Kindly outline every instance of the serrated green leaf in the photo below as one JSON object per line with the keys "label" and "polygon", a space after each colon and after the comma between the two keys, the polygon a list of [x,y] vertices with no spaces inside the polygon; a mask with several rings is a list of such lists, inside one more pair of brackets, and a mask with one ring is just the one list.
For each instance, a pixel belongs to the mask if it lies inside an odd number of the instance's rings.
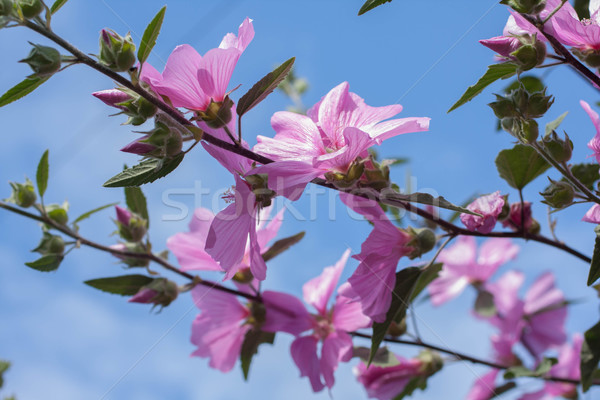
{"label": "serrated green leaf", "polygon": [[56,0],[52,5],[50,9],[51,14],[53,14],[57,12],[68,0]]}
{"label": "serrated green leaf", "polygon": [[247,381],[251,362],[254,356],[258,351],[258,347],[262,344],[273,344],[275,336],[275,333],[265,332],[258,329],[251,329],[246,334],[241,348],[240,355],[241,366],[244,377]]}
{"label": "serrated green leaf", "polygon": [[60,264],[64,258],[62,255],[53,254],[49,254],[44,256],[33,262],[25,263],[25,265],[33,269],[43,272],[48,272],[55,271],[60,265]]}
{"label": "serrated green leaf", "polygon": [[182,161],[185,155],[184,153],[180,153],[180,154],[172,158],[165,160],[152,159],[143,161],[139,164],[125,170],[110,179],[104,183],[103,187],[118,187],[139,186],[144,184],[153,182],[167,175],[177,168],[177,167]]}
{"label": "serrated green leaf", "polygon": [[267,97],[279,84],[287,75],[291,69],[296,57],[292,57],[253,85],[251,89],[239,99],[236,109],[238,116],[242,116],[243,115]]}
{"label": "serrated green leaf", "polygon": [[305,233],[304,231],[295,235],[285,238],[279,240],[274,243],[262,256],[264,261],[266,262],[272,259],[278,255],[282,253],[301,240],[304,237]]}
{"label": "serrated green leaf", "polygon": [[486,318],[496,316],[496,309],[494,300],[494,296],[488,291],[484,290],[480,290],[476,298],[474,306],[475,311],[481,316]]}
{"label": "serrated green leaf", "polygon": [[91,210],[83,214],[76,218],[73,222],[73,224],[75,224],[84,220],[88,218],[92,215],[103,210],[114,206],[118,204],[118,202],[114,203],[107,204]]}
{"label": "serrated green leaf", "polygon": [[105,292],[125,296],[131,296],[136,294],[144,286],[152,282],[155,279],[143,275],[135,274],[133,275],[127,275],[89,280],[84,282],[87,285]]}
{"label": "serrated green leaf", "polygon": [[126,203],[129,209],[147,221],[149,227],[149,214],[148,214],[146,197],[144,195],[142,191],[139,187],[126,187],[124,190],[125,193]]}
{"label": "serrated green leaf", "polygon": [[473,215],[480,215],[465,208],[453,204],[441,196],[435,197],[427,193],[418,193],[420,192],[412,193],[407,195],[393,192],[383,193],[380,198],[382,201],[389,200],[417,203],[436,207]]}
{"label": "serrated green leaf", "polygon": [[568,111],[560,115],[559,117],[552,121],[546,124],[545,129],[545,136],[548,136],[554,131],[558,128],[567,115]]}
{"label": "serrated green leaf", "polygon": [[33,91],[42,84],[49,79],[49,76],[45,77],[37,77],[27,78],[23,81],[13,87],[0,97],[0,108],[15,101],[25,96]]}
{"label": "serrated green leaf", "polygon": [[513,75],[517,72],[518,66],[511,63],[500,63],[489,66],[487,71],[475,84],[469,87],[461,97],[448,111],[448,113],[454,110],[468,102],[478,95],[480,93],[488,86],[499,79],[505,79]]}
{"label": "serrated green leaf", "polygon": [[359,11],[358,14],[359,16],[379,6],[392,1],[393,0],[367,0],[363,5]]}
{"label": "serrated green leaf", "polygon": [[155,16],[146,28],[140,43],[137,55],[141,67],[151,53],[160,32],[161,28],[164,18],[166,10],[166,6],[163,6]]}
{"label": "serrated green leaf", "polygon": [[520,144],[518,144],[511,149],[504,150],[499,153],[495,161],[500,176],[512,187],[516,189],[523,189],[526,185],[545,172],[551,166],[531,147]]}
{"label": "serrated green leaf", "polygon": [[[583,163],[579,164],[576,164],[571,167],[571,172],[574,176],[576,178],[589,189],[592,190],[594,189],[594,185],[600,178],[600,174],[599,169],[597,163]],[[564,177],[562,180],[567,181]]]}
{"label": "serrated green leaf", "polygon": [[377,352],[383,340],[392,321],[400,321],[406,314],[410,299],[418,281],[422,273],[421,269],[417,267],[408,267],[396,273],[396,281],[392,296],[392,301],[389,309],[387,312],[385,321],[381,323],[374,322],[369,363],[371,363]]}
{"label": "serrated green leaf", "polygon": [[418,280],[413,290],[410,300],[412,302],[431,282],[437,278],[443,266],[443,263],[434,263],[427,268],[423,270],[421,275]]}
{"label": "serrated green leaf", "polygon": [[592,259],[588,276],[587,285],[590,286],[594,284],[600,277],[600,224],[594,230],[596,234],[595,243]]}
{"label": "serrated green leaf", "polygon": [[47,188],[48,179],[49,175],[49,167],[48,156],[49,152],[47,149],[43,154],[38,164],[36,175],[36,179],[38,192],[41,197],[43,197]]}
{"label": "serrated green leaf", "polygon": [[550,357],[544,357],[537,366],[535,370],[531,370],[523,366],[516,366],[508,368],[504,374],[504,379],[514,379],[520,377],[541,377],[547,374],[550,370],[558,361],[558,359]]}
{"label": "serrated green leaf", "polygon": [[586,392],[591,387],[598,364],[600,361],[600,321],[597,324],[585,332],[581,350],[580,360],[581,382],[583,391]]}

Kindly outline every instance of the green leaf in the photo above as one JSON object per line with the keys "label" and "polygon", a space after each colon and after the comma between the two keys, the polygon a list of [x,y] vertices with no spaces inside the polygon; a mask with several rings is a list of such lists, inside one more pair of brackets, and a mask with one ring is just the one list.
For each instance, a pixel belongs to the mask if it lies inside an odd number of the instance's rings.
{"label": "green leaf", "polygon": [[538,365],[535,370],[531,370],[523,366],[517,366],[508,368],[504,374],[504,379],[514,379],[520,377],[541,377],[547,374],[550,370],[552,366],[556,364],[559,361],[555,358],[544,357],[542,361]]}
{"label": "green leaf", "polygon": [[4,383],[3,374],[9,369],[11,364],[9,362],[2,360],[0,360],[0,387],[1,389]]}
{"label": "green leaf", "polygon": [[600,277],[600,224],[594,230],[596,234],[595,244],[592,259],[588,277],[587,284],[589,287],[596,282]]}
{"label": "green leaf", "polygon": [[141,67],[151,53],[154,46],[155,46],[158,35],[159,35],[166,11],[166,6],[163,6],[155,16],[146,28],[140,43],[137,55]]}
{"label": "green leaf", "polygon": [[52,5],[50,9],[51,14],[55,14],[68,0],[56,0]]}
{"label": "green leaf", "polygon": [[545,136],[549,136],[551,133],[557,129],[567,115],[568,111],[562,114],[556,119],[546,124],[545,129]]}
{"label": "green leaf", "polygon": [[[594,185],[600,178],[600,174],[599,169],[597,163],[582,163],[580,164],[576,164],[571,167],[571,173],[583,184],[589,189],[592,190],[594,189]],[[566,181],[565,177],[562,180]]]}
{"label": "green leaf", "polygon": [[112,204],[107,204],[94,209],[87,212],[83,214],[76,218],[73,222],[75,224],[84,220],[88,218],[92,215],[103,210],[114,206],[118,204],[119,203],[110,203]]}
{"label": "green leaf", "polygon": [[434,207],[447,209],[473,215],[480,215],[462,207],[458,206],[448,201],[443,196],[435,197],[427,193],[418,193],[420,192],[412,193],[407,195],[394,192],[386,192],[381,195],[380,200],[386,200],[384,199],[399,201],[416,203],[435,206]]}
{"label": "green leaf", "polygon": [[600,361],[600,322],[599,322],[584,333],[584,340],[582,344],[580,360],[581,382],[583,391],[586,392],[592,384],[596,370]]}
{"label": "green leaf", "polygon": [[414,288],[410,301],[412,302],[431,282],[437,278],[443,266],[443,263],[434,263],[427,268],[423,270]]}
{"label": "green leaf", "polygon": [[408,267],[396,273],[396,281],[392,296],[392,301],[384,322],[380,323],[374,322],[370,356],[369,359],[369,364],[372,362],[383,340],[392,321],[399,321],[403,319],[405,315],[413,292],[423,271],[418,267]]}
{"label": "green leaf", "polygon": [[520,144],[518,144],[511,149],[504,150],[499,153],[495,161],[500,176],[512,187],[516,189],[523,189],[529,183],[546,171],[551,166],[531,147]]}
{"label": "green leaf", "polygon": [[304,237],[305,233],[304,231],[295,235],[285,238],[279,240],[274,243],[262,256],[264,261],[266,262],[272,259],[278,255],[282,253],[301,240]]}
{"label": "green leaf", "polygon": [[43,154],[38,164],[36,175],[36,179],[39,196],[43,197],[46,192],[49,174],[49,167],[48,156],[49,152],[47,149]]}
{"label": "green leaf", "polygon": [[142,191],[139,187],[127,187],[124,189],[125,193],[126,203],[129,209],[147,221],[149,227],[149,216],[148,214],[146,197],[144,195]]}
{"label": "green leaf", "polygon": [[488,291],[484,290],[480,290],[477,295],[474,307],[476,312],[481,316],[486,318],[496,316],[496,309],[494,300],[494,296]]}
{"label": "green leaf", "polygon": [[277,68],[265,76],[255,84],[254,84],[250,90],[239,99],[236,110],[237,114],[241,116],[251,109],[267,97],[279,84],[286,76],[291,69],[296,57],[292,57]]}
{"label": "green leaf", "polygon": [[0,97],[0,108],[15,101],[27,95],[33,91],[42,84],[49,79],[49,75],[45,77],[36,77],[26,78],[26,79],[7,91],[7,92]]}
{"label": "green leaf", "polygon": [[246,334],[241,349],[240,354],[241,366],[245,380],[248,379],[249,370],[252,359],[255,354],[257,354],[259,346],[264,343],[273,344],[275,336],[275,333],[264,332],[258,329],[251,329]]}
{"label": "green leaf", "polygon": [[363,5],[359,11],[358,14],[359,16],[379,6],[392,1],[393,0],[367,0]]}
{"label": "green leaf", "polygon": [[53,254],[49,254],[44,256],[33,262],[25,263],[25,265],[33,269],[43,272],[49,272],[57,270],[60,264],[64,258],[62,255]]}
{"label": "green leaf", "polygon": [[113,277],[96,279],[85,281],[84,283],[92,287],[108,293],[116,294],[124,296],[131,296],[136,294],[142,287],[151,283],[154,279],[143,275],[136,274],[132,275],[128,275]]}
{"label": "green leaf", "polygon": [[511,63],[500,63],[491,65],[483,76],[479,79],[475,85],[469,87],[459,100],[448,110],[448,113],[454,110],[468,102],[478,95],[480,93],[488,86],[499,79],[505,79],[513,75],[517,72],[518,66]]}
{"label": "green leaf", "polygon": [[177,167],[182,161],[185,155],[184,153],[180,153],[180,154],[172,158],[164,160],[152,159],[143,161],[139,164],[125,170],[108,180],[103,186],[108,187],[117,187],[140,186],[140,185],[153,182],[167,175],[177,168]]}

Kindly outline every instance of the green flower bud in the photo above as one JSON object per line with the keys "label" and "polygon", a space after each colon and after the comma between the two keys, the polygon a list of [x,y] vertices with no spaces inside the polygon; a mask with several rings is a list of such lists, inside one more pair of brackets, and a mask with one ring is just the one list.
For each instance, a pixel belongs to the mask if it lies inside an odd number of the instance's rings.
{"label": "green flower bud", "polygon": [[61,65],[61,56],[58,50],[51,47],[34,44],[32,43],[33,47],[27,58],[21,60],[18,62],[27,63],[33,71],[35,76],[43,77],[52,75],[60,69]]}
{"label": "green flower bud", "polygon": [[[110,248],[114,250],[119,251],[133,253],[139,253],[144,254],[148,253],[147,249],[143,245],[139,243],[131,243],[120,243],[115,245],[111,245]],[[147,267],[149,264],[149,260],[144,258],[128,257],[113,253],[113,255],[121,260],[125,264],[129,267]]]}
{"label": "green flower bud", "polygon": [[560,163],[564,163],[569,161],[571,159],[573,147],[573,144],[569,137],[565,133],[565,139],[560,139],[554,130],[550,135],[546,136],[543,140],[542,143],[544,147],[552,157],[556,161]]}
{"label": "green flower bud", "polygon": [[165,278],[157,278],[140,289],[137,294],[136,294],[130,298],[129,302],[148,304],[152,304],[155,306],[161,306],[161,309],[167,306],[171,303],[178,297],[179,291],[177,284]]}
{"label": "green flower bud", "polygon": [[416,357],[423,362],[423,372],[427,375],[432,375],[442,369],[443,365],[443,360],[439,353],[429,350],[424,350]]}
{"label": "green flower bud", "polygon": [[560,209],[568,206],[573,203],[574,195],[574,190],[570,184],[566,182],[562,181],[551,181],[551,185],[547,187],[544,191],[540,193],[544,198],[542,202],[549,205],[554,208]]}
{"label": "green flower bud", "polygon": [[8,16],[13,12],[14,8],[14,4],[13,0],[0,0],[0,16]]}
{"label": "green flower bud", "polygon": [[64,202],[63,205],[52,204],[45,206],[45,211],[48,217],[60,225],[65,225],[68,221],[68,213],[67,215],[68,207],[68,203]]}
{"label": "green flower bud", "polygon": [[5,200],[21,207],[26,208],[33,206],[37,200],[37,196],[32,182],[27,178],[24,184],[9,182],[11,186],[13,191],[11,197],[8,199]]}
{"label": "green flower bud", "polygon": [[405,317],[400,323],[398,323],[394,321],[392,321],[389,327],[387,332],[390,336],[395,337],[399,337],[405,334],[407,330],[407,325]]}
{"label": "green flower bud", "polygon": [[519,63],[521,71],[526,71],[536,67],[544,62],[546,55],[546,45],[538,40],[535,35],[533,36],[526,35],[519,38],[523,45],[509,55],[516,61]]}
{"label": "green flower bud", "polygon": [[124,38],[115,32],[103,29],[100,36],[100,50],[99,61],[107,67],[117,72],[121,72],[129,70],[134,65],[136,61],[135,45],[129,33]]}
{"label": "green flower bud", "polygon": [[43,237],[40,242],[38,246],[33,251],[41,254],[42,255],[48,255],[52,254],[57,255],[61,255],[64,253],[65,245],[63,238],[61,236],[53,235],[47,232],[44,232]]}
{"label": "green flower bud", "polygon": [[243,284],[248,284],[252,282],[254,278],[253,274],[252,273],[249,268],[244,268],[240,270],[231,278],[236,282]]}
{"label": "green flower bud", "polygon": [[211,102],[206,110],[197,112],[197,118],[205,122],[209,127],[217,129],[225,126],[231,121],[232,115],[231,108],[232,110],[233,102],[228,96],[221,102],[217,102],[211,101]]}
{"label": "green flower bud", "polygon": [[246,181],[250,184],[252,192],[255,196],[257,204],[261,207],[267,207],[271,205],[272,199],[276,196],[276,192],[268,188],[268,174],[256,174],[254,175],[250,175],[245,177]]}
{"label": "green flower bud", "polygon": [[554,101],[553,96],[546,96],[545,89],[541,92],[536,92],[530,95],[528,104],[524,112],[524,116],[531,118],[539,118],[543,116],[549,109],[552,105]]}
{"label": "green flower bud", "polygon": [[407,244],[414,249],[408,256],[410,259],[414,259],[432,250],[437,242],[436,234],[431,230],[427,228],[414,228],[410,227],[405,231],[412,236],[412,240]]}
{"label": "green flower bud", "polygon": [[534,120],[520,120],[520,132],[518,133],[518,137],[524,144],[535,142],[539,135],[539,128],[538,123]]}
{"label": "green flower bud", "polygon": [[17,0],[17,4],[20,8],[25,18],[30,19],[35,17],[39,15],[44,9],[44,3],[40,0]]}
{"label": "green flower bud", "polygon": [[519,13],[528,14],[534,15],[539,13],[544,10],[546,4],[546,0],[503,0],[499,3],[504,4],[509,6]]}
{"label": "green flower bud", "polygon": [[501,119],[509,117],[514,117],[518,116],[518,111],[512,99],[501,96],[496,94],[496,101],[488,104],[492,109],[497,118]]}

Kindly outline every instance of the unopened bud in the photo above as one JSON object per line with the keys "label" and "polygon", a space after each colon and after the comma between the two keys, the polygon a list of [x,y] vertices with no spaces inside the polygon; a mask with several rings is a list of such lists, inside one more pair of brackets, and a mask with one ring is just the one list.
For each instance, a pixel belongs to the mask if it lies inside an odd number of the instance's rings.
{"label": "unopened bud", "polygon": [[117,219],[116,223],[119,229],[119,235],[128,242],[138,242],[142,240],[146,234],[147,230],[147,221],[138,215],[120,207],[116,206]]}
{"label": "unopened bud", "polygon": [[510,57],[519,64],[521,71],[526,71],[540,65],[544,62],[546,55],[546,45],[542,42],[538,41],[535,35],[533,36],[525,35],[520,38],[521,46],[510,54]]}
{"label": "unopened bud", "polygon": [[44,3],[40,0],[17,0],[17,4],[20,8],[25,18],[30,19],[35,17],[39,15],[44,9]]}
{"label": "unopened bud", "polygon": [[520,130],[518,133],[518,137],[522,142],[526,144],[535,142],[539,135],[539,128],[538,123],[534,120],[529,119],[527,120],[520,120]]}
{"label": "unopened bud", "polygon": [[540,193],[544,198],[542,202],[549,205],[554,208],[559,209],[563,208],[569,205],[573,202],[575,191],[569,183],[562,181],[551,181],[551,185],[547,187],[544,191]]}
{"label": "unopened bud", "polygon": [[256,203],[263,207],[267,207],[271,205],[272,199],[276,196],[276,192],[268,188],[268,174],[255,174],[253,175],[249,175],[245,177],[247,183],[250,184],[251,189],[256,199]]}
{"label": "unopened bud", "polygon": [[37,197],[33,183],[27,178],[24,184],[10,182],[10,187],[11,185],[13,191],[11,197],[5,201],[13,203],[23,208],[27,208],[35,204]]}
{"label": "unopened bud", "polygon": [[232,114],[231,110],[233,105],[233,101],[228,96],[221,102],[216,102],[212,101],[209,105],[206,110],[197,112],[197,118],[203,121],[210,127],[217,129],[226,126],[230,122],[232,118]]}
{"label": "unopened bud", "polygon": [[568,162],[571,159],[573,147],[573,144],[569,137],[565,133],[565,139],[560,139],[554,130],[552,133],[544,138],[542,143],[545,148],[555,161],[562,163]]}
{"label": "unopened bud", "polygon": [[162,308],[167,306],[178,297],[179,290],[175,283],[165,278],[156,278],[150,283],[144,286],[133,296],[129,300],[129,302],[134,302],[146,304],[152,304],[155,306],[160,306]]}
{"label": "unopened bud", "polygon": [[45,206],[45,211],[48,217],[60,225],[65,225],[68,221],[68,203],[64,202],[63,205],[52,204]]}
{"label": "unopened bud", "polygon": [[234,275],[232,279],[236,282],[243,284],[248,284],[252,282],[254,278],[254,277],[250,269],[251,268],[245,268],[241,269]]}
{"label": "unopened bud", "polygon": [[13,11],[14,7],[14,3],[13,0],[0,0],[0,16],[6,16],[10,15]]}
{"label": "unopened bud", "polygon": [[546,0],[503,0],[499,3],[507,5],[514,9],[516,11],[520,13],[534,15],[538,14],[543,11],[546,5]]}
{"label": "unopened bud", "polygon": [[49,234],[48,232],[45,232],[42,239],[38,245],[33,251],[39,253],[43,255],[51,255],[49,254],[57,255],[61,255],[64,253],[65,245],[63,238],[61,236]]}
{"label": "unopened bud", "polygon": [[414,259],[432,250],[437,242],[436,234],[431,230],[427,228],[416,228],[409,227],[406,231],[412,238],[408,245],[414,249],[408,256],[410,259]]}
{"label": "unopened bud", "polygon": [[547,96],[545,89],[543,91],[530,94],[528,104],[526,109],[524,115],[529,118],[539,118],[543,116],[549,109],[553,105],[554,99],[552,95]]}
{"label": "unopened bud", "polygon": [[124,37],[111,30],[102,29],[100,37],[100,52],[99,59],[102,64],[116,72],[121,72],[129,70],[134,64],[136,60],[135,45],[129,33]]}
{"label": "unopened bud", "polygon": [[395,337],[399,337],[405,334],[407,330],[407,327],[406,318],[405,318],[399,323],[392,321],[389,327],[387,332],[390,336]]}
{"label": "unopened bud", "polygon": [[492,109],[497,118],[501,119],[505,118],[509,118],[518,116],[518,111],[512,99],[496,94],[496,101],[488,104]]}
{"label": "unopened bud", "polygon": [[432,375],[442,369],[443,365],[443,360],[439,353],[429,350],[424,350],[416,357],[421,360],[423,364],[422,372],[427,375]]}
{"label": "unopened bud", "polygon": [[[115,251],[122,252],[146,254],[149,253],[142,244],[138,243],[118,243],[109,247]],[[112,253],[112,255],[118,258],[125,264],[130,267],[145,267],[149,265],[149,261],[147,258],[137,257],[132,257],[126,256],[116,253]]]}
{"label": "unopened bud", "polygon": [[43,77],[52,75],[60,69],[61,65],[61,56],[58,50],[51,47],[34,44],[32,43],[33,47],[27,58],[21,60],[18,62],[26,63],[30,66],[36,76]]}

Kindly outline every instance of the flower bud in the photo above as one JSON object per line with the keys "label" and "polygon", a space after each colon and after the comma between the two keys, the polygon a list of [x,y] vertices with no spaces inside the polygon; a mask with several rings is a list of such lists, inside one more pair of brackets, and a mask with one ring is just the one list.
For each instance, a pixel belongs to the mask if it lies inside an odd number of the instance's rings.
{"label": "flower bud", "polygon": [[600,51],[593,49],[580,49],[572,48],[571,50],[578,58],[589,66],[593,68],[600,68]]}
{"label": "flower bud", "polygon": [[162,308],[167,306],[178,297],[179,289],[175,283],[165,278],[157,278],[143,287],[133,296],[129,300],[129,302],[158,305]]}
{"label": "flower bud", "polygon": [[[121,252],[137,253],[144,254],[148,253],[146,249],[142,244],[138,243],[118,243],[109,247],[112,249]],[[149,264],[149,260],[144,258],[129,257],[114,253],[111,254],[116,257],[120,259],[123,263],[130,267],[147,267]]]}
{"label": "flower bud", "polygon": [[177,155],[181,152],[183,144],[182,134],[178,128],[169,124],[164,116],[158,115],[155,121],[155,128],[148,132],[147,131],[145,136],[126,146],[121,151],[144,155],[152,157],[161,158]]}
{"label": "flower bud", "polygon": [[390,174],[389,164],[394,161],[388,160],[384,160],[379,164],[372,156],[364,161],[364,172],[359,183],[361,187],[369,187],[379,191],[388,188],[391,184],[389,176]]}
{"label": "flower bud", "polygon": [[436,234],[431,230],[427,228],[414,228],[410,227],[405,231],[413,238],[408,242],[407,246],[412,247],[412,252],[408,255],[409,259],[414,259],[432,250],[437,242]]}
{"label": "flower bud", "polygon": [[0,16],[8,16],[12,13],[14,8],[14,4],[13,0],[0,0]]}
{"label": "flower bud", "polygon": [[231,110],[233,105],[233,101],[228,96],[221,102],[216,102],[212,101],[209,105],[206,110],[197,112],[197,118],[203,121],[210,127],[216,129],[221,128],[225,126],[230,122],[232,118],[232,114]]}
{"label": "flower bud", "polygon": [[488,104],[492,109],[497,118],[501,119],[505,118],[516,117],[520,114],[519,113],[512,99],[505,97],[496,94],[496,101]]}
{"label": "flower bud", "polygon": [[503,0],[499,3],[504,4],[509,6],[519,13],[535,15],[543,11],[546,5],[546,0]]}
{"label": "flower bud", "polygon": [[65,225],[68,221],[68,216],[67,212],[69,207],[67,202],[62,204],[64,205],[52,204],[45,206],[45,211],[48,217],[60,225]]}
{"label": "flower bud", "polygon": [[522,44],[518,37],[512,36],[500,36],[478,41],[483,45],[494,51],[499,55],[506,58],[511,58],[509,55],[520,48]]}
{"label": "flower bud", "polygon": [[424,350],[416,357],[423,362],[422,372],[430,376],[442,369],[443,365],[443,360],[439,353],[429,350]]}
{"label": "flower bud", "polygon": [[542,42],[538,41],[535,35],[531,36],[525,35],[520,38],[521,46],[510,54],[510,58],[518,63],[521,71],[526,71],[534,68],[540,65],[544,62],[546,55],[546,45]]}
{"label": "flower bud", "polygon": [[[528,233],[535,234],[539,233],[540,227],[539,223],[534,219],[532,217],[531,203],[527,201],[523,203],[524,207],[522,212],[521,202],[511,203],[508,217],[502,221],[502,226],[510,228],[515,231],[519,231],[523,227]],[[522,218],[523,216],[524,223],[522,223]]]}
{"label": "flower bud", "polygon": [[12,188],[12,194],[10,198],[5,201],[7,201],[15,204],[20,207],[27,208],[35,204],[37,197],[33,183],[28,179],[26,179],[26,183],[22,184],[10,182],[9,183]]}
{"label": "flower bud", "polygon": [[539,128],[538,123],[534,120],[521,120],[520,130],[518,138],[525,144],[535,142],[539,135]]}
{"label": "flower bud", "polygon": [[395,337],[399,337],[405,334],[407,330],[407,327],[406,318],[405,318],[399,323],[392,321],[389,327],[387,332],[390,336]]}
{"label": "flower bud", "polygon": [[129,100],[131,100],[131,96],[123,91],[118,89],[110,89],[92,93],[92,95],[100,100],[107,105],[113,107],[120,109],[124,111],[128,109],[123,106],[119,103],[123,103]]}
{"label": "flower bud", "polygon": [[253,281],[254,277],[250,269],[251,268],[242,268],[233,276],[232,280],[233,280],[238,283],[245,284],[249,284]]}
{"label": "flower bud", "polygon": [[554,101],[553,96],[546,96],[546,90],[544,89],[543,91],[530,94],[529,101],[525,110],[524,111],[524,115],[529,118],[539,118],[543,116],[549,109],[552,105]]}
{"label": "flower bud", "polygon": [[542,143],[544,147],[552,157],[556,161],[560,163],[566,163],[571,159],[573,147],[573,144],[569,137],[565,133],[565,139],[560,139],[554,130],[552,133],[544,138]]}
{"label": "flower bud", "polygon": [[147,230],[147,221],[138,215],[120,207],[116,206],[117,219],[116,223],[119,229],[119,235],[128,242],[138,242],[142,240],[146,234]]}
{"label": "flower bud", "polygon": [[61,236],[53,235],[47,232],[44,232],[43,237],[37,247],[33,251],[41,254],[42,255],[61,255],[64,253],[65,245],[63,238]]}
{"label": "flower bud", "polygon": [[129,70],[134,64],[136,60],[135,45],[129,33],[124,37],[111,30],[102,29],[100,37],[100,50],[99,61],[107,67],[117,72],[121,72]]}
{"label": "flower bud", "polygon": [[276,192],[268,188],[268,174],[255,174],[253,175],[249,175],[245,177],[246,181],[250,186],[253,193],[256,199],[256,203],[260,205],[260,207],[267,207],[271,205],[272,199],[276,196]]}
{"label": "flower bud", "polygon": [[35,17],[39,15],[44,9],[44,3],[40,0],[17,0],[17,4],[20,8],[25,18],[30,19]]}
{"label": "flower bud", "polygon": [[61,56],[58,50],[51,47],[34,44],[32,43],[33,47],[27,58],[21,60],[18,62],[27,63],[33,71],[35,76],[41,77],[50,76],[57,72],[61,66]]}
{"label": "flower bud", "polygon": [[544,191],[540,193],[544,198],[542,202],[554,208],[559,209],[569,206],[573,202],[575,191],[569,183],[562,181],[556,181],[550,180],[551,185],[547,187]]}

